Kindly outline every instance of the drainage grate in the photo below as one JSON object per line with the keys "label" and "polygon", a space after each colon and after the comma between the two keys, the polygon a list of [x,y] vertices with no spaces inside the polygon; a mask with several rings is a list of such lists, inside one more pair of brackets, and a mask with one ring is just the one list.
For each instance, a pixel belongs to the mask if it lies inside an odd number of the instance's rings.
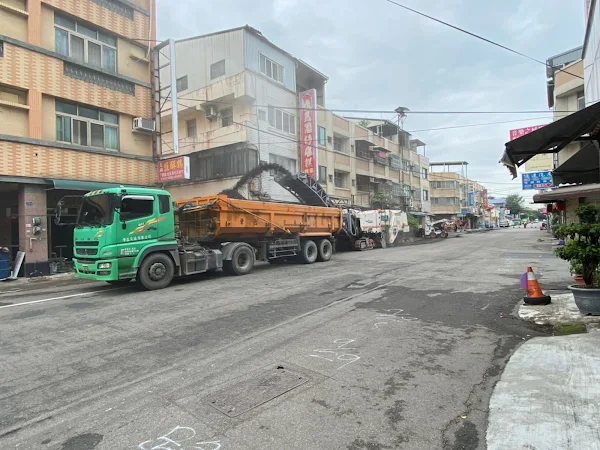
{"label": "drainage grate", "polygon": [[228,387],[210,396],[205,400],[210,405],[229,417],[236,417],[282,395],[287,392],[307,382],[311,379],[304,374],[286,369],[281,366],[275,368],[269,369],[266,373],[262,373],[257,376]]}

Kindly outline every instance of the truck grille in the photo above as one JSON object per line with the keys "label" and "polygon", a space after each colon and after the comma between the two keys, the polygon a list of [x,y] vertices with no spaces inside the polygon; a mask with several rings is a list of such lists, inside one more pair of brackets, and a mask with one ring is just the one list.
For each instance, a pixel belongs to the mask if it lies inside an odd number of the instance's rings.
{"label": "truck grille", "polygon": [[99,245],[99,242],[97,241],[76,241],[75,244],[76,247],[95,247]]}
{"label": "truck grille", "polygon": [[76,252],[78,255],[87,255],[91,256],[99,254],[98,253],[98,249],[82,248],[78,248],[77,247]]}

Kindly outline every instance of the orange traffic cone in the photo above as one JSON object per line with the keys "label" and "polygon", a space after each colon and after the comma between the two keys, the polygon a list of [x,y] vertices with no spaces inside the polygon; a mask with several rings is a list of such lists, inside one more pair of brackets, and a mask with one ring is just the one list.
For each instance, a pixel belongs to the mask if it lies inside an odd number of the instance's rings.
{"label": "orange traffic cone", "polygon": [[541,289],[536,277],[533,271],[532,267],[527,267],[527,294],[524,298],[524,303],[532,305],[546,305],[551,303],[551,297],[544,294]]}

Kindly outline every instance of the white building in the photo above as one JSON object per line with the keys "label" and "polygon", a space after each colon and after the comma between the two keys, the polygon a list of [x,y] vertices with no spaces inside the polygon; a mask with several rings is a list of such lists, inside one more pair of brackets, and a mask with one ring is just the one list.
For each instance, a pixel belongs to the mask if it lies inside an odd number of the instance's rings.
{"label": "white building", "polygon": [[[176,85],[178,90],[179,154],[190,157],[190,179],[166,183],[175,199],[215,194],[234,185],[241,176],[262,162],[278,163],[294,174],[298,169],[298,135],[297,90],[314,88],[318,90],[319,102],[323,104],[325,77],[267,40],[258,30],[247,26],[176,41]],[[297,199],[274,182],[274,174],[264,173],[240,193],[249,197],[293,202]],[[174,157],[171,121],[171,112],[161,113],[162,158]],[[168,66],[160,69],[160,87],[168,87],[171,83]]]}
{"label": "white building", "polygon": [[583,49],[584,71],[585,87],[584,85],[586,107],[600,100],[600,6],[598,0],[585,0],[586,25]]}

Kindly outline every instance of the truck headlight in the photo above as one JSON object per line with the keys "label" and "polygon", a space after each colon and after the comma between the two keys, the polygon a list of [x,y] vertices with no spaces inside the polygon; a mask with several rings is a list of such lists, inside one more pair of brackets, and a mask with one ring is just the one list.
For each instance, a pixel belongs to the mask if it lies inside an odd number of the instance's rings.
{"label": "truck headlight", "polygon": [[106,263],[99,263],[98,265],[98,269],[102,270],[103,269],[111,269],[112,265],[112,263],[108,262]]}

